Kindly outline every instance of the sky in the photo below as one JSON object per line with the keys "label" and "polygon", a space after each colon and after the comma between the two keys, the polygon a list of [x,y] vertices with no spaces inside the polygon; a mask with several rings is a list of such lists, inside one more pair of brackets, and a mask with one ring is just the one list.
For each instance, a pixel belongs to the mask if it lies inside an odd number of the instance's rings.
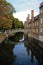
{"label": "sky", "polygon": [[39,15],[39,6],[42,1],[43,3],[43,0],[6,0],[12,4],[16,11],[16,13],[13,13],[13,16],[24,22],[25,20],[26,22],[26,16],[27,18],[28,14],[31,14],[31,10],[34,10],[35,17],[38,13]]}

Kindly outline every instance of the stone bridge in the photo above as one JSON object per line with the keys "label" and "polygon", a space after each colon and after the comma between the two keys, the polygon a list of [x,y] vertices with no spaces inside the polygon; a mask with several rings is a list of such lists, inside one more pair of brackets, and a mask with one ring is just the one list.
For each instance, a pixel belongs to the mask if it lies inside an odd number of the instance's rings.
{"label": "stone bridge", "polygon": [[29,30],[27,29],[14,29],[16,30],[13,29],[11,30],[9,30],[5,31],[6,36],[9,37],[7,36],[12,36],[16,33],[19,32],[23,32],[24,34],[28,34]]}

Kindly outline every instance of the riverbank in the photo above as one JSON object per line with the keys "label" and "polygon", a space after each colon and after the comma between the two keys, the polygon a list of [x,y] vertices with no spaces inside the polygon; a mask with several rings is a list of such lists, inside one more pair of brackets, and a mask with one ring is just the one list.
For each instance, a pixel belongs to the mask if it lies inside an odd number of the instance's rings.
{"label": "riverbank", "polygon": [[1,43],[6,39],[6,35],[3,33],[1,34],[0,35],[0,43]]}

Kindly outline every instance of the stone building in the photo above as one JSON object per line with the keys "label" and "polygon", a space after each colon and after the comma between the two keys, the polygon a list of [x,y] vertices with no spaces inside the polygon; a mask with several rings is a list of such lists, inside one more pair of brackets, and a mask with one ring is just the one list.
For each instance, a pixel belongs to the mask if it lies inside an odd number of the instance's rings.
{"label": "stone building", "polygon": [[27,16],[26,20],[24,24],[24,28],[27,29],[28,29],[28,25],[30,18],[30,14],[28,14],[28,18]]}
{"label": "stone building", "polygon": [[[29,22],[28,23],[24,25],[28,25],[29,34],[28,35],[29,37],[39,40],[43,42],[43,2],[41,3],[40,4],[39,10],[40,12],[38,13],[40,14],[34,17],[34,10],[31,10],[31,19],[27,19],[27,21],[25,22]],[[27,18],[28,18],[28,17],[27,16]],[[29,16],[29,18],[30,18],[30,17]]]}
{"label": "stone building", "polygon": [[40,11],[39,20],[40,18],[39,29],[39,41],[40,39],[43,43],[43,2],[41,3],[40,4],[40,8],[39,6]]}

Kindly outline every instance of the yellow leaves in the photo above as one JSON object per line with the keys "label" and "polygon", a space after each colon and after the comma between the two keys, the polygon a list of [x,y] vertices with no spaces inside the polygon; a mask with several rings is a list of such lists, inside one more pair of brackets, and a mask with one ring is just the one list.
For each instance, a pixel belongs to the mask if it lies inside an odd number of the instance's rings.
{"label": "yellow leaves", "polygon": [[14,9],[12,5],[5,0],[0,0],[0,27],[1,29],[5,28],[3,29],[8,29],[12,27],[13,17],[12,13],[14,12]]}
{"label": "yellow leaves", "polygon": [[3,38],[5,37],[5,34],[0,34],[0,42],[2,39]]}

